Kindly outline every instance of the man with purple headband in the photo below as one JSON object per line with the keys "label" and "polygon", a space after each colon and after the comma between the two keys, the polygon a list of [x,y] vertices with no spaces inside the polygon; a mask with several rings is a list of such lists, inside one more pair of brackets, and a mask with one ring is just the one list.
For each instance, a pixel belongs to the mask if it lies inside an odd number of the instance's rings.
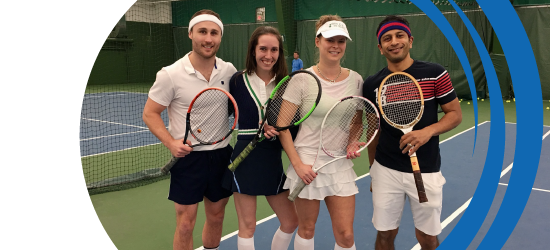
{"label": "man with purple headband", "polygon": [[[459,103],[448,73],[441,65],[412,59],[409,52],[412,47],[413,39],[408,21],[404,17],[394,16],[387,16],[379,25],[377,30],[378,46],[381,54],[385,56],[388,66],[366,79],[363,86],[363,96],[376,103],[378,88],[385,77],[394,72],[405,72],[416,78],[422,89],[425,107],[423,116],[410,133],[404,134],[381,119],[381,131],[368,147],[369,161],[371,166],[370,173],[372,179],[371,188],[373,195],[373,225],[378,231],[375,244],[375,250],[394,249],[394,241],[397,234],[406,198],[408,196],[415,225],[416,237],[423,250],[435,249],[439,244],[437,237],[442,231],[440,220],[442,205],[442,190],[445,180],[440,171],[441,159],[439,152],[439,135],[453,129],[461,122],[462,116]],[[417,153],[428,200],[428,202],[420,203],[419,202],[409,156],[413,151]],[[444,115],[439,121],[437,116],[438,104],[443,109]]]}

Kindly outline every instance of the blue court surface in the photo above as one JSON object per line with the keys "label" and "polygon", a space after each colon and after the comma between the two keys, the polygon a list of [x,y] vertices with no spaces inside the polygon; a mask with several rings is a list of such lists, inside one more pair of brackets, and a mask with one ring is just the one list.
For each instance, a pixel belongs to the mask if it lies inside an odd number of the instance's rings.
{"label": "blue court surface", "polygon": [[[442,165],[441,170],[447,181],[444,186],[442,220],[443,231],[438,238],[442,241],[446,238],[460,219],[474,193],[480,178],[484,165],[488,147],[490,130],[490,122],[483,122],[478,127],[478,136],[474,152],[474,129],[472,128],[441,142]],[[536,180],[527,205],[518,223],[503,249],[550,249],[550,225],[547,212],[550,205],[550,173],[549,165],[550,155],[543,152],[550,152],[550,137],[543,140],[541,157]],[[376,231],[371,223],[372,215],[372,197],[369,191],[370,179],[367,175],[358,178],[357,182],[360,192],[356,197],[356,211],[354,229],[357,249],[374,249]],[[493,204],[481,229],[468,249],[476,249],[485,235],[498,211],[501,202],[504,196],[511,171],[515,171],[512,164],[513,160],[516,131],[516,124],[506,123],[506,146],[501,178]],[[315,249],[333,249],[335,243],[330,219],[325,205],[322,201],[319,218],[316,225],[315,244]],[[395,249],[420,249],[415,237],[413,219],[407,202],[395,244]],[[279,225],[278,221],[273,215],[258,222],[255,235],[255,249],[270,249],[272,237]],[[237,249],[237,231],[223,237],[220,247],[227,250]],[[550,127],[543,127],[543,134],[549,137]],[[289,249],[293,249],[292,242]]]}
{"label": "blue court surface", "polygon": [[[117,151],[132,148],[145,146],[159,143],[159,141],[148,129],[142,119],[143,108],[148,98],[146,93],[120,92],[108,92],[104,93],[86,94],[83,101],[81,117],[80,147],[82,157]],[[165,110],[162,115],[166,125],[168,118]]]}

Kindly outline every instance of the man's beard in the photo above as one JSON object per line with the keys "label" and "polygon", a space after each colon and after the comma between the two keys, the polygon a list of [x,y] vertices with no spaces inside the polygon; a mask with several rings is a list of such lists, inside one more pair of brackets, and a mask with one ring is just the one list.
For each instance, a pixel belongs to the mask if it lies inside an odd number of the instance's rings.
{"label": "man's beard", "polygon": [[197,45],[199,46],[193,46],[193,51],[205,59],[209,59],[216,56],[218,49],[215,49],[215,47],[212,48],[212,53],[210,54],[206,54],[200,49],[202,49],[202,45]]}
{"label": "man's beard", "polygon": [[401,55],[399,55],[393,56],[388,50],[387,55],[389,55],[385,58],[388,58],[389,61],[393,63],[399,63],[403,61],[407,56],[408,54],[408,50],[404,49],[407,47],[405,46],[404,46],[400,49],[402,50]]}

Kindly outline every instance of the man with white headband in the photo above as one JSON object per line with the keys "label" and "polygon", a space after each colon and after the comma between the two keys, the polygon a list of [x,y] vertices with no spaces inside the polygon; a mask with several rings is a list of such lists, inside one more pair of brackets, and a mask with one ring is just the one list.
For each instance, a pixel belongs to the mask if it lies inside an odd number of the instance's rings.
{"label": "man with white headband", "polygon": [[[171,65],[163,68],[157,74],[156,81],[150,90],[148,99],[143,112],[143,119],[150,130],[170,151],[173,156],[181,158],[171,170],[170,185],[168,199],[175,203],[176,217],[176,230],[173,243],[173,249],[193,250],[193,238],[192,234],[196,219],[199,202],[204,201],[206,220],[202,235],[202,243],[206,249],[218,249],[221,238],[225,207],[232,193],[221,186],[223,174],[228,166],[232,150],[228,144],[230,139],[225,140],[218,144],[198,147],[192,150],[188,145],[198,144],[192,137],[183,143],[186,127],[186,113],[193,98],[202,90],[208,87],[216,87],[229,91],[229,80],[237,69],[231,64],[216,57],[223,33],[223,25],[218,14],[210,10],[201,10],[193,15],[190,21],[188,35],[192,42],[192,51]],[[160,114],[167,108],[169,119],[168,131]]]}
{"label": "man with white headband", "polygon": [[[378,231],[375,244],[375,250],[387,250],[394,249],[394,241],[398,231],[406,197],[408,197],[414,220],[416,237],[423,250],[435,249],[439,244],[437,237],[442,231],[440,219],[442,206],[442,192],[445,179],[440,171],[441,159],[439,152],[439,135],[452,129],[460,124],[462,117],[459,103],[448,73],[442,65],[412,59],[409,51],[412,47],[413,39],[408,21],[404,18],[399,16],[388,16],[379,24],[376,34],[379,43],[378,47],[382,55],[386,58],[387,66],[375,74],[366,79],[363,86],[363,95],[374,103],[377,99],[378,88],[385,77],[394,72],[405,72],[415,77],[421,87],[424,98],[424,112],[421,119],[410,133],[404,134],[381,119],[380,125],[381,131],[368,147],[370,167],[372,197],[373,201],[373,225]],[[414,152],[417,153],[428,202],[420,203],[416,189],[409,156]],[[445,113],[442,118],[438,119],[438,105]]]}

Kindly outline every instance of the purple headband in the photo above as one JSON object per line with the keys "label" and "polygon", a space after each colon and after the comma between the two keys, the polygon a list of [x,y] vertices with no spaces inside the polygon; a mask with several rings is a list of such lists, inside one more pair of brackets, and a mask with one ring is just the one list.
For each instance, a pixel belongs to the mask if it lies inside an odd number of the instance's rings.
{"label": "purple headband", "polygon": [[378,35],[377,33],[378,42],[380,43],[381,36],[385,33],[390,30],[397,29],[405,31],[409,36],[409,37],[413,36],[411,34],[410,28],[405,24],[401,22],[397,21],[390,21],[392,22],[385,23],[379,30]]}

